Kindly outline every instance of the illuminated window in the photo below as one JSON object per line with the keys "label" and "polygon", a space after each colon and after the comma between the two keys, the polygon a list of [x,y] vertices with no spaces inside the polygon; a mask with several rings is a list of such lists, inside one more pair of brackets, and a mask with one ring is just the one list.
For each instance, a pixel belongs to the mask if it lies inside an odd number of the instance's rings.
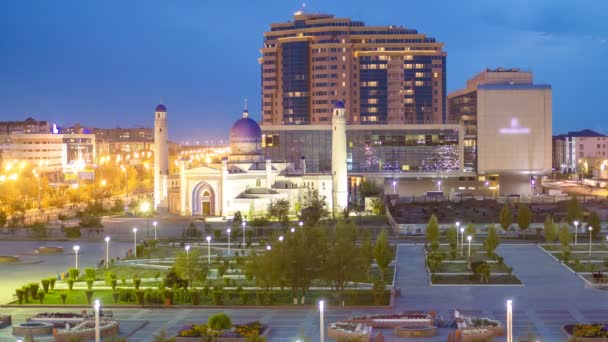
{"label": "illuminated window", "polygon": [[415,68],[418,69],[422,69],[424,68],[424,64],[415,64]]}
{"label": "illuminated window", "polygon": [[402,165],[402,171],[408,171],[410,170],[410,166],[408,165]]}
{"label": "illuminated window", "polygon": [[368,98],[368,103],[371,104],[376,104],[378,103],[378,99],[374,98],[370,98],[369,100]]}
{"label": "illuminated window", "polygon": [[403,58],[406,60],[413,60],[413,56],[411,55],[407,55]]}
{"label": "illuminated window", "polygon": [[413,68],[413,64],[404,64],[404,69],[411,69]]}
{"label": "illuminated window", "polygon": [[424,77],[424,73],[420,72],[416,72],[415,75],[416,78],[420,78]]}
{"label": "illuminated window", "polygon": [[436,72],[433,74],[436,79],[438,77],[438,73]]}
{"label": "illuminated window", "polygon": [[423,86],[424,84],[424,82],[422,81],[415,81],[415,86]]}

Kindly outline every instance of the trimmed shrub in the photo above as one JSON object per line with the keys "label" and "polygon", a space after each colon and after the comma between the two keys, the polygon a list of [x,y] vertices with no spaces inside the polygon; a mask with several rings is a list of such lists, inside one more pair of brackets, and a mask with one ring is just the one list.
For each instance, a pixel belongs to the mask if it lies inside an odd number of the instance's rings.
{"label": "trimmed shrub", "polygon": [[92,289],[94,280],[92,279],[87,279],[86,281],[87,287],[90,291]]}
{"label": "trimmed shrub", "polygon": [[119,289],[119,297],[120,301],[126,302],[130,302],[135,300],[135,297],[134,290],[130,289]]}
{"label": "trimmed shrub", "polygon": [[144,306],[145,302],[144,299],[145,301],[144,295],[145,295],[144,291],[140,290],[136,290],[135,292],[138,304],[142,306]]}
{"label": "trimmed shrub", "polygon": [[141,279],[135,278],[133,280],[134,286],[136,290],[139,290],[141,283]]}
{"label": "trimmed shrub", "polygon": [[43,304],[44,299],[45,295],[45,292],[42,290],[40,290],[37,294],[37,298],[40,302],[40,304]]}
{"label": "trimmed shrub", "polygon": [[120,297],[120,293],[115,291],[112,294],[112,296],[114,304],[118,304],[119,299]]}
{"label": "trimmed shrub", "polygon": [[24,301],[25,303],[29,303],[30,293],[30,291],[28,287],[26,286],[24,286],[20,289],[22,289],[24,297]]}
{"label": "trimmed shrub", "polygon": [[65,306],[67,298],[67,294],[66,293],[62,293],[61,292],[60,297],[62,301],[62,305],[63,303]]}
{"label": "trimmed shrub", "polygon": [[169,299],[170,304],[173,304],[173,298],[174,294],[173,290],[169,289],[165,289],[163,292],[163,296],[165,300],[168,299]]}
{"label": "trimmed shrub", "polygon": [[203,294],[205,297],[209,296],[210,290],[209,286],[206,285],[203,289]]}
{"label": "trimmed shrub", "polygon": [[223,294],[222,290],[213,290],[212,295],[213,301],[215,305],[223,305]]}
{"label": "trimmed shrub", "polygon": [[226,329],[230,329],[232,327],[232,323],[230,317],[224,313],[218,313],[211,316],[210,316],[207,323],[209,328],[214,330],[219,331]]}
{"label": "trimmed shrub", "polygon": [[30,285],[29,283],[30,296],[32,299],[36,299],[39,291],[39,284],[37,283],[31,283]]}
{"label": "trimmed shrub", "polygon": [[240,302],[240,304],[245,305],[247,305],[248,301],[248,293],[246,292],[239,292]]}
{"label": "trimmed shrub", "polygon": [[95,277],[96,273],[94,268],[86,268],[84,269],[85,273],[85,278],[88,279],[95,279]]}
{"label": "trimmed shrub", "polygon": [[72,291],[74,283],[74,279],[68,279],[67,281],[68,285],[68,289],[71,291]]}
{"label": "trimmed shrub", "polygon": [[115,291],[116,289],[117,284],[117,280],[116,279],[112,279],[110,283],[112,290]]}
{"label": "trimmed shrub", "polygon": [[79,276],[80,272],[78,269],[74,268],[69,268],[68,270],[69,278],[72,279],[77,280],[78,276]]}
{"label": "trimmed shrub", "polygon": [[117,278],[116,274],[110,271],[109,271],[105,273],[105,282],[107,285],[111,285],[112,280],[116,280]]}
{"label": "trimmed shrub", "polygon": [[258,291],[257,293],[256,291],[256,305],[263,305],[265,301],[265,297],[263,292],[262,291]]}
{"label": "trimmed shrub", "polygon": [[24,290],[20,289],[16,289],[16,295],[18,299],[18,303],[21,304],[23,304],[24,299],[25,295],[24,294]]}
{"label": "trimmed shrub", "polygon": [[53,291],[54,291],[55,284],[56,282],[56,278],[52,277],[50,279],[49,277],[50,286],[50,290]]}
{"label": "trimmed shrub", "polygon": [[200,298],[201,300],[200,292],[197,290],[192,290],[191,292],[191,296],[192,304],[196,306],[196,305],[200,305]]}
{"label": "trimmed shrub", "polygon": [[49,279],[42,279],[41,281],[43,289],[44,292],[47,293],[49,292],[49,287],[50,283]]}
{"label": "trimmed shrub", "polygon": [[229,285],[230,287],[230,279],[228,278],[223,278],[224,286],[228,287]]}
{"label": "trimmed shrub", "polygon": [[94,293],[92,290],[85,290],[85,293],[87,300],[88,305],[91,305],[92,303],[93,292]]}

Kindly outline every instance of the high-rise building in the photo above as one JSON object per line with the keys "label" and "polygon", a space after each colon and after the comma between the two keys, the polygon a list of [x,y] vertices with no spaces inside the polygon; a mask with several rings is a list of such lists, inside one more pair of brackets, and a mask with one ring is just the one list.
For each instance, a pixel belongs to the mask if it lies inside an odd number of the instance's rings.
{"label": "high-rise building", "polygon": [[580,131],[574,131],[559,135],[553,137],[553,168],[557,171],[564,173],[578,173],[590,167],[585,167],[585,162],[588,166],[591,159],[598,159],[603,165],[608,156],[608,138],[606,135],[587,129]]}
{"label": "high-rise building", "polygon": [[290,22],[270,24],[270,31],[264,33],[264,46],[261,50],[262,56],[259,60],[262,74],[262,125],[331,124],[332,109],[335,102],[344,102],[347,122],[351,124],[439,124],[447,122],[444,99],[446,94],[446,53],[442,50],[443,44],[412,29],[396,26],[367,26],[362,22],[344,18],[337,18],[329,14],[309,14],[301,11],[294,14],[294,20]]}

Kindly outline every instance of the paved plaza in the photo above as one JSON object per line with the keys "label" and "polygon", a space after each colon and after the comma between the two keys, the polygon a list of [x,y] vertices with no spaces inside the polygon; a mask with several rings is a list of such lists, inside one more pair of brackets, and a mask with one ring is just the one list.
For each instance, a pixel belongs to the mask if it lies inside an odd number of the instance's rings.
{"label": "paved plaza", "polygon": [[[524,336],[530,331],[542,337],[544,341],[561,341],[565,340],[559,329],[564,323],[608,321],[608,292],[586,287],[584,282],[534,245],[515,245],[501,246],[498,251],[514,269],[514,273],[523,281],[524,286],[429,286],[429,279],[424,266],[423,245],[399,245],[397,284],[401,289],[402,296],[397,298],[395,310],[345,310],[329,307],[325,315],[326,324],[356,314],[413,310],[436,310],[443,318],[450,319],[455,308],[466,314],[479,315],[505,321],[505,300],[514,299],[514,332],[516,336]],[[319,341],[319,313],[309,308],[267,309],[187,309],[183,310],[169,309],[136,309],[112,309],[120,322],[122,335],[129,336],[129,341],[150,341],[152,336],[165,326],[168,333],[173,334],[184,324],[205,322],[210,314],[223,311],[229,314],[236,323],[257,320],[270,324],[272,331],[269,341],[295,341],[299,333],[311,337],[310,341]],[[33,313],[47,309],[14,309],[0,308],[1,313],[12,313],[15,322],[22,322]],[[420,341],[445,341],[450,329],[442,328],[439,336],[431,339],[416,339]],[[0,342],[16,340],[10,334],[10,329],[0,329]],[[395,341],[389,331],[385,331],[386,341]]]}

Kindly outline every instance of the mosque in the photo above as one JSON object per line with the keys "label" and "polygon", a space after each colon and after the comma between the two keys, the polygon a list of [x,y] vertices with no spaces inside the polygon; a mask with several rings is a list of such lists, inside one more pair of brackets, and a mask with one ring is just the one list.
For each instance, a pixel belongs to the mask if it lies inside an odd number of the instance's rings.
{"label": "mosque", "polygon": [[334,105],[332,123],[332,173],[311,173],[306,171],[306,159],[302,156],[298,164],[266,159],[262,147],[262,130],[256,121],[249,117],[247,109],[243,111],[241,118],[235,122],[230,131],[230,154],[219,163],[210,163],[203,166],[192,167],[188,159],[179,159],[179,173],[168,174],[168,158],[167,111],[164,105],[157,105],[155,113],[155,175],[154,199],[155,208],[183,216],[230,216],[239,211],[244,214],[262,214],[266,211],[270,202],[279,199],[289,200],[293,210],[297,202],[301,203],[308,189],[316,189],[321,197],[325,198],[328,210],[345,208],[348,204],[346,149],[346,133],[345,110],[343,102],[338,102]]}

